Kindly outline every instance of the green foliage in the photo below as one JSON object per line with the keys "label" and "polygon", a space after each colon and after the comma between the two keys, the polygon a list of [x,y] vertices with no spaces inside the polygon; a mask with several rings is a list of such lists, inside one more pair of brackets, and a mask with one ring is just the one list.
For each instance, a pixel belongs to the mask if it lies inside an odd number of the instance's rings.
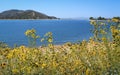
{"label": "green foliage", "polygon": [[120,46],[120,19],[114,19],[113,22],[115,22],[114,25],[111,26],[111,30],[113,39],[113,43],[114,42],[116,46]]}
{"label": "green foliage", "polygon": [[97,20],[107,20],[105,18],[100,16],[100,17],[97,18]]}
{"label": "green foliage", "polygon": [[41,40],[41,42],[46,42],[48,47],[53,48],[53,36],[52,32],[48,32],[48,34],[47,32]]}
{"label": "green foliage", "polygon": [[[105,50],[107,53],[107,61],[109,65],[110,66],[105,69],[106,70],[108,75],[114,74],[113,75],[115,74],[118,75],[120,74],[120,64],[119,66],[120,62],[119,58],[120,54],[120,22],[119,24],[120,20],[119,19],[113,18],[112,21],[108,21],[111,22],[112,26],[111,24],[111,27],[109,27],[109,32],[108,31],[108,29],[106,32],[107,27],[106,29],[108,23],[106,23],[104,24],[103,22],[99,21],[91,21],[91,23],[94,27],[94,30],[93,30],[95,41],[98,40],[102,42],[100,43],[104,45],[101,47],[103,47],[107,48]],[[104,36],[109,36],[107,34],[109,33],[110,32],[111,32],[112,40],[112,41],[106,37]],[[104,25],[105,25],[104,29],[100,28]],[[102,22],[103,25],[101,25]]]}
{"label": "green foliage", "polygon": [[106,20],[108,19],[100,16],[97,18],[91,17],[88,19],[93,20]]}
{"label": "green foliage", "polygon": [[120,17],[114,17],[111,19],[116,19],[120,20]]}
{"label": "green foliage", "polygon": [[110,32],[110,30],[111,29],[107,28],[108,23],[107,25],[106,21],[99,21],[95,20],[90,22],[91,24],[92,26],[93,24],[93,28],[92,31],[94,35],[94,40],[97,41],[102,41],[102,38],[107,38]]}
{"label": "green foliage", "polygon": [[92,17],[88,18],[91,20],[95,20],[96,19]]}

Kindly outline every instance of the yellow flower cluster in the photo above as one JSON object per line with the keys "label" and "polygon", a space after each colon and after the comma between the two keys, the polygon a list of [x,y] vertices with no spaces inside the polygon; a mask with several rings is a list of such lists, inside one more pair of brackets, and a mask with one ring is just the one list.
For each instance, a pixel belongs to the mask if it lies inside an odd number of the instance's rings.
{"label": "yellow flower cluster", "polygon": [[[101,75],[104,73],[108,73],[108,71],[107,71],[112,65],[114,63],[114,65],[119,65],[120,61],[117,55],[120,55],[120,47],[118,48],[112,48],[114,47],[112,43],[107,45],[103,42],[95,42],[94,40],[90,39],[88,42],[84,41],[83,42],[79,44],[64,45],[57,47],[58,46],[54,46],[53,50],[51,52],[51,48],[47,47],[37,48],[30,48],[23,46],[17,47],[11,50],[8,50],[8,51],[7,55],[2,55],[2,58],[5,58],[3,59],[1,59],[0,62],[2,62],[0,68],[1,66],[1,73],[5,73],[7,75],[8,73],[17,74],[26,74],[24,75],[33,74],[46,74],[44,75],[58,74],[62,75],[69,74],[73,75],[75,74],[82,75],[80,74],[89,75],[96,75],[100,74]],[[113,59],[114,62],[110,61],[109,59]],[[7,71],[7,72],[4,71],[8,70]],[[116,50],[117,52],[114,51]],[[112,56],[114,55],[115,57]],[[119,68],[118,69],[119,71]]]}
{"label": "yellow flower cluster", "polygon": [[[109,41],[107,38],[103,37],[102,36],[102,40],[99,42],[91,38],[87,41],[84,40],[82,41],[83,42],[71,44],[73,43],[67,43],[63,45],[53,45],[52,42],[53,41],[52,34],[50,32],[46,34],[48,42],[49,43],[48,46],[38,48],[34,48],[23,46],[12,48],[0,48],[0,75],[115,75],[120,75],[120,37],[119,39],[120,32],[119,28],[112,27],[111,30],[112,33],[114,38],[112,40],[114,41]],[[34,30],[29,30],[24,34],[28,35],[35,32]],[[92,25],[93,24],[98,24],[93,21]]]}

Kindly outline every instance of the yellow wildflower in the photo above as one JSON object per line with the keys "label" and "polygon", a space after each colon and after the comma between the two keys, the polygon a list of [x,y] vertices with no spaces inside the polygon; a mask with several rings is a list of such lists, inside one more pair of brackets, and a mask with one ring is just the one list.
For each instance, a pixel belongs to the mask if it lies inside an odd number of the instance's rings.
{"label": "yellow wildflower", "polygon": [[9,59],[11,59],[13,55],[13,53],[9,53],[6,57]]}
{"label": "yellow wildflower", "polygon": [[45,68],[46,64],[43,63],[42,66],[42,68]]}
{"label": "yellow wildflower", "polygon": [[31,73],[32,68],[30,67],[27,68],[27,73]]}
{"label": "yellow wildflower", "polygon": [[19,72],[19,70],[15,69],[13,69],[12,72],[13,73],[15,74]]}
{"label": "yellow wildflower", "polygon": [[52,43],[53,41],[52,37],[51,39],[50,37],[48,40],[49,43]]}
{"label": "yellow wildflower", "polygon": [[59,65],[55,62],[53,62],[53,67],[57,67]]}
{"label": "yellow wildflower", "polygon": [[39,65],[40,64],[36,62],[35,64],[38,68]]}

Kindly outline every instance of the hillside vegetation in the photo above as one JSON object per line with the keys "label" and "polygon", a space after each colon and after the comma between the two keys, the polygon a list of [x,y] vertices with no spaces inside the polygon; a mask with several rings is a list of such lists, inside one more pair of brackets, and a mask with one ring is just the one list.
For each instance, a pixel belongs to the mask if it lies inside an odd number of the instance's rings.
{"label": "hillside vegetation", "polygon": [[0,19],[57,19],[57,18],[53,16],[49,16],[39,12],[32,10],[18,10],[14,9],[12,10],[2,11],[4,12],[0,13]]}

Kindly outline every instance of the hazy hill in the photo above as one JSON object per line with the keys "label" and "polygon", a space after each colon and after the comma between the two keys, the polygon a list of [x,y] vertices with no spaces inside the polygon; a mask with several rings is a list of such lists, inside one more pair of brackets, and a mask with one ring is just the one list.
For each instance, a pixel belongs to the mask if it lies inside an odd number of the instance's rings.
{"label": "hazy hill", "polygon": [[0,14],[0,19],[57,19],[57,18],[53,16],[49,16],[39,12],[32,10],[17,10],[13,9],[15,10],[10,10],[4,11],[1,13]]}

